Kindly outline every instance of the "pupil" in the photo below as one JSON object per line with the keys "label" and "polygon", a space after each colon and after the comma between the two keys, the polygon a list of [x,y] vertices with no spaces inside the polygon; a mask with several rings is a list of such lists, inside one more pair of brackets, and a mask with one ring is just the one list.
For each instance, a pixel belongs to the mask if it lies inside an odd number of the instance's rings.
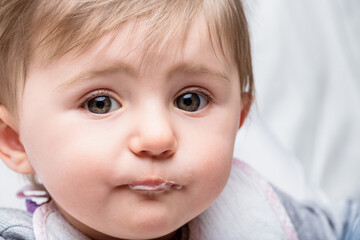
{"label": "pupil", "polygon": [[111,109],[111,101],[109,97],[105,96],[100,96],[89,100],[88,103],[88,108],[90,112],[98,114],[103,114],[108,113]]}
{"label": "pupil", "polygon": [[105,105],[104,102],[97,101],[96,103],[96,107],[100,109],[104,108]]}
{"label": "pupil", "polygon": [[184,96],[184,100],[183,101],[184,105],[189,106],[191,106],[193,102],[192,97],[191,99],[192,95],[193,94],[188,94]]}
{"label": "pupil", "polygon": [[201,103],[200,97],[196,94],[191,93],[187,93],[182,95],[177,98],[175,103],[178,108],[189,112],[194,112],[198,110],[200,106],[200,101]]}

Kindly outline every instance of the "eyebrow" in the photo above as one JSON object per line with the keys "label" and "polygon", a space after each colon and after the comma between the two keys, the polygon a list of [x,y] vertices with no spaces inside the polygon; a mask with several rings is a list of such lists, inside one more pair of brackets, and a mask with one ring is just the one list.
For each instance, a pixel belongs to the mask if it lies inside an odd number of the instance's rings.
{"label": "eyebrow", "polygon": [[[98,76],[102,76],[107,75],[114,73],[124,73],[138,78],[138,71],[137,71],[129,65],[121,62],[101,69],[97,69],[85,72],[79,74],[62,84],[57,87],[56,90],[60,89],[63,90],[70,88],[76,85]],[[196,74],[203,74],[213,76],[216,78],[219,78],[228,82],[230,81],[228,76],[226,73],[213,68],[208,67],[204,65],[199,64],[185,63],[180,63],[171,69],[167,75],[167,79],[168,79],[175,75],[179,73]]]}
{"label": "eyebrow", "polygon": [[177,73],[199,74],[203,74],[213,76],[213,77],[222,79],[228,82],[230,82],[230,80],[227,74],[226,73],[216,69],[215,68],[211,68],[204,65],[192,64],[187,63],[183,63],[176,66],[170,70],[168,75],[168,79],[170,78]]}
{"label": "eyebrow", "polygon": [[100,76],[108,75],[114,73],[122,73],[129,74],[129,75],[137,77],[138,73],[137,71],[127,64],[121,62],[113,65],[111,65],[107,67],[83,72],[75,76],[68,81],[65,82],[60,85],[55,89],[59,90],[58,89],[64,90],[86,81],[93,78]]}

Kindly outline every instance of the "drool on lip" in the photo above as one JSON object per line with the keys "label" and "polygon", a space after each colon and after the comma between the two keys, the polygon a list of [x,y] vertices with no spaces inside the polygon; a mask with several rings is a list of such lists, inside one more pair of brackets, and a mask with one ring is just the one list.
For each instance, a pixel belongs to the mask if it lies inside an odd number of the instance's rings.
{"label": "drool on lip", "polygon": [[137,181],[128,185],[131,190],[140,191],[148,191],[163,192],[171,190],[173,188],[177,189],[181,189],[183,185],[177,184],[173,181],[169,181],[161,179],[146,179],[148,180]]}

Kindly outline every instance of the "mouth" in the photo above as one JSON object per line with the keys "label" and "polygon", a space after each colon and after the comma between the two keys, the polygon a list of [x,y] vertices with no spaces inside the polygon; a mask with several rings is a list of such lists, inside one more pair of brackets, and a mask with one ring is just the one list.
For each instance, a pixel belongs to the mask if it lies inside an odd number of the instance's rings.
{"label": "mouth", "polygon": [[147,179],[134,182],[128,185],[130,189],[137,192],[150,193],[160,193],[167,192],[171,190],[179,190],[183,188],[183,186],[173,181],[164,180],[159,178],[155,179]]}

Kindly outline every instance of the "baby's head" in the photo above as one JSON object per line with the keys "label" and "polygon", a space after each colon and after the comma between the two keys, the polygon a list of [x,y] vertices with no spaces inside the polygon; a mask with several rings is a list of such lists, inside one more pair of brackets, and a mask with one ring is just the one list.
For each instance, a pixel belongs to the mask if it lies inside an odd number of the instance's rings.
{"label": "baby's head", "polygon": [[251,103],[253,87],[249,38],[246,21],[240,0],[198,0],[184,1],[150,0],[63,1],[49,0],[0,0],[0,157],[10,169],[20,173],[37,175],[66,219],[81,231],[95,239],[109,237],[131,239],[155,238],[167,235],[197,216],[211,205],[224,188],[230,173],[235,136],[246,115]]}

